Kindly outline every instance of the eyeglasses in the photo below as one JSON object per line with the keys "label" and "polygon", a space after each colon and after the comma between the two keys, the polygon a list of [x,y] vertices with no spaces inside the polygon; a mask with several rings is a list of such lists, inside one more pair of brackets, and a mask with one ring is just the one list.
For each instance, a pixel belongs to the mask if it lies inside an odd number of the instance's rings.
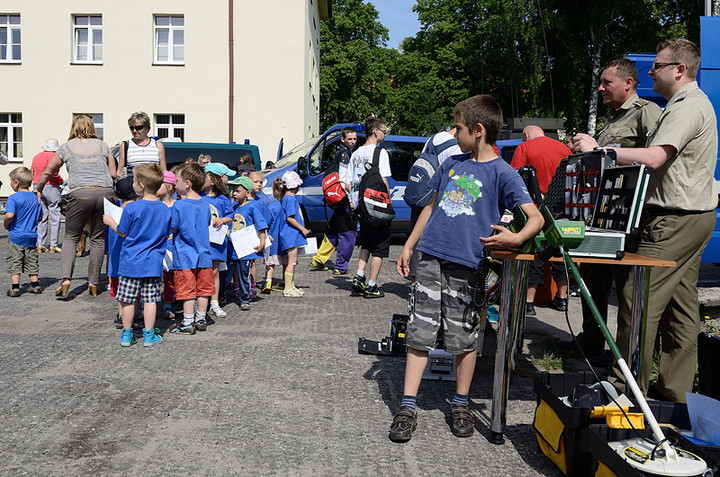
{"label": "eyeglasses", "polygon": [[387,130],[385,129],[379,129],[377,130],[383,133],[383,135],[387,135]]}
{"label": "eyeglasses", "polygon": [[659,62],[654,62],[651,67],[650,71],[657,71],[667,66],[675,65],[679,65],[682,63],[676,62],[669,62],[665,63]]}
{"label": "eyeglasses", "polygon": [[129,128],[132,132],[133,130],[138,132],[144,129],[146,127],[143,125],[139,126],[130,126]]}

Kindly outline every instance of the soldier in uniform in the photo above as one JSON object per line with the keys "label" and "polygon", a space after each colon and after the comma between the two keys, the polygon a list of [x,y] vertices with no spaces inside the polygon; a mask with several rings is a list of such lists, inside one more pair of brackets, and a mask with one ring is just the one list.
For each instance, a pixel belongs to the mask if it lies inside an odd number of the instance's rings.
{"label": "soldier in uniform", "polygon": [[[610,107],[605,120],[605,126],[598,136],[597,143],[601,146],[610,146],[626,148],[641,148],[645,146],[648,132],[652,129],[661,113],[660,109],[655,103],[640,99],[636,92],[638,81],[638,74],[634,63],[626,58],[609,61],[604,67],[598,89],[606,105]],[[608,299],[610,295],[614,277],[618,294],[624,285],[630,271],[630,267],[583,263],[580,267],[580,272],[605,322],[607,322]],[[584,298],[582,302],[583,318],[583,330],[577,337],[578,342],[584,351],[595,365],[611,366],[613,357],[609,352],[603,353],[605,340]],[[559,347],[572,348],[574,344],[573,340],[559,343]],[[626,247],[626,251],[633,251],[634,247],[629,241]]]}
{"label": "soldier in uniform", "polygon": [[[616,150],[618,164],[626,165],[638,162],[653,167],[641,221],[641,233],[638,254],[675,261],[677,267],[653,267],[650,272],[647,314],[638,383],[643,393],[648,394],[652,355],[657,335],[661,340],[659,372],[651,397],[685,402],[685,392],[691,392],[697,363],[697,339],[700,329],[700,322],[697,284],[701,255],[714,230],[718,191],[713,172],[717,162],[718,140],[715,114],[712,105],[695,80],[701,58],[696,46],[690,40],[676,38],[663,41],[658,46],[655,60],[649,73],[654,82],[653,90],[668,100],[667,106],[649,133],[646,149],[622,148]],[[632,277],[629,277],[622,291],[624,306],[618,317],[618,345],[627,348],[629,332],[629,311],[632,298]],[[586,134],[574,137],[574,145],[581,151],[592,150],[598,143]],[[612,371],[622,381],[622,376],[617,368]]]}

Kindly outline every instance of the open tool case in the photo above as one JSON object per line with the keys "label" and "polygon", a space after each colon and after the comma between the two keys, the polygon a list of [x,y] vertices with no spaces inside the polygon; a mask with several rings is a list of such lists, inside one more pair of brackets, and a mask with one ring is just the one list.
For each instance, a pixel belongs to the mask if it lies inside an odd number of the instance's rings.
{"label": "open tool case", "polygon": [[650,168],[644,165],[607,167],[603,174],[598,194],[598,198],[590,226],[595,229],[610,231],[615,231],[627,234],[636,234],[639,226],[640,218],[650,175]]}

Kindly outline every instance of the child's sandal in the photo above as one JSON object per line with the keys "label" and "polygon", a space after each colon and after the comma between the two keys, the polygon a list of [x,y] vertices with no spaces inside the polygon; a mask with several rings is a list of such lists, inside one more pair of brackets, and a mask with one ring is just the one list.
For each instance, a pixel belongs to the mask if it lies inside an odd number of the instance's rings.
{"label": "child's sandal", "polygon": [[283,296],[288,297],[300,297],[304,295],[304,292],[295,287],[283,292]]}

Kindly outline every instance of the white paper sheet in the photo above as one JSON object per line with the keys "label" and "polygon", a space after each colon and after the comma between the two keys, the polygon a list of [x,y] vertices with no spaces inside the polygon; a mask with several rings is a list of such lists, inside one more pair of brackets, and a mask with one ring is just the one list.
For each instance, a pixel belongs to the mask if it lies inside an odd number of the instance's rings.
{"label": "white paper sheet", "polygon": [[260,244],[260,240],[254,225],[250,225],[240,230],[232,232],[230,235],[231,241],[237,256],[241,258],[256,252],[255,248]]}
{"label": "white paper sheet", "polygon": [[114,219],[117,224],[119,225],[123,210],[121,207],[117,206],[105,198],[103,202],[104,208],[104,214],[109,216]]}
{"label": "white paper sheet", "polygon": [[317,237],[311,237],[307,239],[307,245],[299,248],[298,253],[300,255],[305,255],[314,256],[318,252]]}
{"label": "white paper sheet", "polygon": [[215,227],[210,224],[209,229],[210,242],[217,244],[222,244],[224,241],[229,227],[225,224],[223,224],[219,227]]}

